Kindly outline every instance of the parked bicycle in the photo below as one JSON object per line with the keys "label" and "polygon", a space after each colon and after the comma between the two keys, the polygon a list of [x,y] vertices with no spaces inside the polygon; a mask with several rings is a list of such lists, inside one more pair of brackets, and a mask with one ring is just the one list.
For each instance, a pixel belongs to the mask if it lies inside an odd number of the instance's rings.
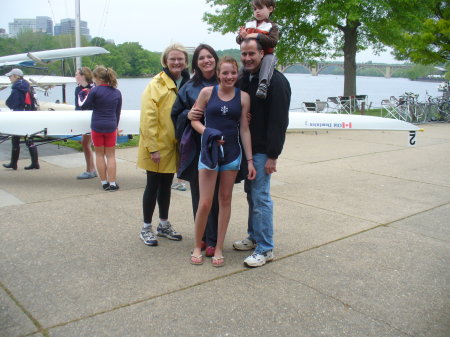
{"label": "parked bicycle", "polygon": [[437,121],[450,122],[450,103],[449,98],[441,97],[433,97],[427,94],[427,101],[431,104],[432,104],[434,108],[432,114],[431,112],[429,120],[432,121]]}

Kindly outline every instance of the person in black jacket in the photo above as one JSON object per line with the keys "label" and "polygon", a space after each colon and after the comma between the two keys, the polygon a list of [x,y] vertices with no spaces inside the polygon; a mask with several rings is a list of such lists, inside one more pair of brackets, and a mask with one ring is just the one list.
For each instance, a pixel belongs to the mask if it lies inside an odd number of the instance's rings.
{"label": "person in black jacket", "polygon": [[255,180],[246,180],[245,189],[249,206],[248,235],[246,239],[234,242],[233,247],[238,250],[250,250],[254,249],[254,253],[245,259],[244,264],[250,267],[259,267],[273,259],[273,205],[270,194],[270,176],[277,171],[277,158],[281,154],[285,140],[285,135],[289,121],[289,109],[291,97],[291,89],[288,81],[283,74],[275,70],[269,86],[266,100],[257,98],[256,94],[258,87],[259,74],[264,53],[261,45],[257,39],[250,38],[244,40],[241,44],[241,60],[244,68],[244,72],[239,82],[240,89],[250,94],[251,104],[251,115],[250,128],[252,143],[253,161],[257,172]]}
{"label": "person in black jacket", "polygon": [[[6,99],[6,104],[11,110],[18,111],[25,111],[25,94],[29,91],[30,87],[29,83],[23,78],[24,74],[20,69],[14,68],[4,76],[8,76],[12,84],[10,96]],[[12,136],[12,147],[11,160],[9,164],[2,164],[6,168],[10,168],[17,171],[17,164],[20,152],[20,136]],[[37,149],[32,142],[29,146],[28,146],[32,162],[30,165],[25,167],[26,170],[33,169],[39,169],[38,154]]]}

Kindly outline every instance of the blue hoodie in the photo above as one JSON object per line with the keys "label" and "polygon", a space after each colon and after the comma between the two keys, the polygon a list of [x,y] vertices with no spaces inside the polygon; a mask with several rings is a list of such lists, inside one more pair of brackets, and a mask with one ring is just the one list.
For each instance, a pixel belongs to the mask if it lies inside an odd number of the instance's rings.
{"label": "blue hoodie", "polygon": [[213,128],[206,127],[201,137],[201,150],[200,159],[201,163],[211,170],[213,170],[224,160],[223,147],[216,141],[221,139],[223,135],[221,131]]}
{"label": "blue hoodie", "polygon": [[6,101],[6,105],[11,109],[15,111],[24,111],[25,109],[25,95],[29,90],[29,83],[22,79],[18,80],[12,84],[12,90],[10,95]]}

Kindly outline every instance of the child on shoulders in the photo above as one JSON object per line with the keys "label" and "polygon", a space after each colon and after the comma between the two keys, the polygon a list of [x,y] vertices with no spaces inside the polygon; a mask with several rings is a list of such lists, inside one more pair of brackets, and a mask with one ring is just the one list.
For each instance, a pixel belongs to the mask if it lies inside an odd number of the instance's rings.
{"label": "child on shoulders", "polygon": [[255,20],[247,22],[245,26],[240,28],[239,33],[236,40],[239,45],[245,38],[256,38],[261,44],[264,50],[264,56],[259,74],[259,85],[255,96],[261,99],[265,99],[267,95],[267,91],[277,62],[276,56],[274,54],[274,49],[279,39],[279,32],[278,25],[269,19],[275,8],[275,0],[252,0],[253,11]]}

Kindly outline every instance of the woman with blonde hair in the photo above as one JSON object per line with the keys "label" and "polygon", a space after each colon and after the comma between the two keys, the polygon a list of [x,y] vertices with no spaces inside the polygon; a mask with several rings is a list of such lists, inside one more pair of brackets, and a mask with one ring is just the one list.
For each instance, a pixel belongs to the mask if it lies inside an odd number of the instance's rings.
{"label": "woman with blonde hair", "polygon": [[120,118],[122,103],[122,98],[121,93],[117,88],[117,76],[113,69],[102,66],[98,66],[93,70],[94,83],[97,85],[88,92],[86,98],[79,97],[79,104],[82,109],[86,106],[93,109],[91,120],[91,135],[96,157],[96,165],[101,181],[104,190],[113,192],[118,190],[119,186],[116,182],[116,170],[115,149],[117,133],[117,128]]}
{"label": "woman with blonde hair", "polygon": [[152,228],[151,222],[157,201],[159,209],[159,223],[156,230],[158,236],[162,236],[172,240],[182,240],[182,235],[176,232],[168,220],[168,215],[170,203],[172,181],[177,168],[177,144],[174,127],[171,118],[171,111],[179,90],[189,79],[189,74],[186,69],[188,62],[188,55],[186,49],[181,45],[176,43],[167,47],[161,57],[162,71],[152,78],[151,82],[147,85],[142,97],[140,123],[140,136],[137,166],[147,171],[147,182],[143,197],[143,217],[144,223],[140,233],[140,237],[146,245],[155,246],[159,243]]}

